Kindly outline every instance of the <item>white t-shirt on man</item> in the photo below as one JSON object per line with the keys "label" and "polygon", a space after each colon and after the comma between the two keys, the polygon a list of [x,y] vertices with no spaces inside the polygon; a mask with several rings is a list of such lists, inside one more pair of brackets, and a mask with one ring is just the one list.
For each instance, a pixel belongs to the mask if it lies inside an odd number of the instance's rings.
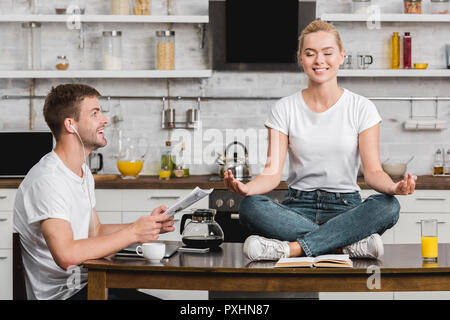
{"label": "white t-shirt on man", "polygon": [[343,193],[361,191],[356,182],[360,159],[358,144],[358,135],[365,130],[377,124],[382,120],[374,104],[369,100],[344,88],[344,93],[334,105],[325,111],[320,113],[313,112],[305,103],[301,91],[279,100],[272,108],[265,126],[277,130],[289,136],[289,175],[287,181],[289,187],[304,191],[310,191],[319,189],[331,192],[339,192]]}
{"label": "white t-shirt on man", "polygon": [[51,151],[40,160],[29,172],[19,187],[14,206],[14,232],[20,233],[22,249],[22,255],[26,277],[26,286],[28,299],[67,299],[76,293],[87,284],[87,275],[86,270],[76,266],[65,271],[56,264],[49,250],[41,230],[40,222],[46,219],[55,218],[66,220],[71,224],[74,240],[88,238],[90,220],[92,209],[95,205],[94,184],[93,176],[87,166],[83,165],[84,177],[80,177],[67,168],[55,152]]}

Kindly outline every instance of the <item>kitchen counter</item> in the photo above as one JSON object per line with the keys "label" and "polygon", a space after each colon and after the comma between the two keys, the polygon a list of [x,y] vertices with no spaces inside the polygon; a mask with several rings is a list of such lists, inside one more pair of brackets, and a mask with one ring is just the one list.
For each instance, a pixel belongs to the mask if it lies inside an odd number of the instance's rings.
{"label": "kitchen counter", "polygon": [[[210,181],[208,180],[215,175],[193,175],[187,178],[173,179],[165,181],[158,180],[158,176],[140,176],[135,180],[123,180],[117,175],[94,175],[97,189],[192,189],[197,186],[203,189],[211,188],[218,189],[226,189],[222,181]],[[450,177],[434,177],[430,175],[418,176],[416,189],[445,190],[450,190]],[[18,188],[23,179],[0,179],[0,188]],[[362,178],[358,178],[358,185],[363,189],[370,189]],[[284,190],[288,189],[286,182],[282,181],[276,189],[280,190]]]}

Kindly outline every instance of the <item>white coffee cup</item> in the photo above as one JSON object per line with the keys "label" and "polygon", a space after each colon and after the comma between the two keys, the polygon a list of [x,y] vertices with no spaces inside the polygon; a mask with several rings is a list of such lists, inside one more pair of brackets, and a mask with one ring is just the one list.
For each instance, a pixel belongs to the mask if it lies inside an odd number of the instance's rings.
{"label": "white coffee cup", "polygon": [[139,256],[143,256],[146,259],[150,260],[150,262],[158,262],[164,257],[165,253],[165,244],[163,243],[151,242],[153,243],[143,243],[143,244],[136,247],[136,252]]}

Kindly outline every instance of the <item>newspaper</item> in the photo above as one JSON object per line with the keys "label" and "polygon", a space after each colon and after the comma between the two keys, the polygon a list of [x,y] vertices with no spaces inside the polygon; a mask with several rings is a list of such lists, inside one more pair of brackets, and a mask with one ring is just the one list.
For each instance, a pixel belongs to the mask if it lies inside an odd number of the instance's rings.
{"label": "newspaper", "polygon": [[178,212],[183,210],[202,199],[211,193],[214,189],[212,188],[208,190],[203,190],[198,187],[196,187],[189,195],[179,201],[169,208],[163,213],[167,213],[170,217],[174,215]]}

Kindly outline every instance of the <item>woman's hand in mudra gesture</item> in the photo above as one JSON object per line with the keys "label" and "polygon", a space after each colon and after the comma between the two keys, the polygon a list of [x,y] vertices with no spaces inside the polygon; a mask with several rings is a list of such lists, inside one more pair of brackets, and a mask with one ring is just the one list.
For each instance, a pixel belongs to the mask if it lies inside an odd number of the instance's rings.
{"label": "woman's hand in mudra gesture", "polygon": [[417,176],[408,173],[402,180],[394,184],[390,193],[390,194],[395,195],[408,195],[413,193],[414,192],[417,178]]}
{"label": "woman's hand in mudra gesture", "polygon": [[244,196],[247,196],[249,192],[249,187],[245,184],[235,179],[231,171],[232,170],[228,170],[224,172],[224,182],[229,191],[235,192]]}

